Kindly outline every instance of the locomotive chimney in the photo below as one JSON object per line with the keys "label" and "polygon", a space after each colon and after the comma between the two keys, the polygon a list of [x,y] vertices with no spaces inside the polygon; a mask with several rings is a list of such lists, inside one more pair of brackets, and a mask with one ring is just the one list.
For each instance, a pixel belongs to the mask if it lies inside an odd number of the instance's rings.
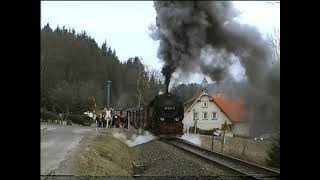
{"label": "locomotive chimney", "polygon": [[162,69],[162,72],[165,77],[166,93],[169,93],[169,85],[171,76],[175,68],[169,65],[165,65]]}
{"label": "locomotive chimney", "polygon": [[165,83],[166,87],[166,93],[169,93],[169,80],[166,79]]}

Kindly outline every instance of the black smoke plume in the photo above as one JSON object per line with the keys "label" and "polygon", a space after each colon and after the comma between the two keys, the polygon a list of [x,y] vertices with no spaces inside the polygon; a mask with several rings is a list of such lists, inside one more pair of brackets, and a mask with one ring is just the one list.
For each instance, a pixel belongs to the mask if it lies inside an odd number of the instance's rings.
{"label": "black smoke plume", "polygon": [[162,71],[166,79],[166,84],[168,88],[172,73],[179,69],[184,73],[193,72],[198,68],[204,74],[209,76],[220,84],[224,81],[230,79],[230,74],[228,68],[232,65],[235,58],[238,60],[245,70],[246,80],[247,78],[246,86],[239,88],[234,85],[230,88],[224,84],[225,92],[240,96],[245,100],[248,114],[247,119],[252,123],[253,134],[260,134],[267,131],[279,128],[280,116],[280,63],[272,64],[272,49],[257,30],[256,28],[246,25],[238,23],[235,19],[239,14],[233,7],[232,2],[224,1],[155,1],[154,6],[157,14],[156,25],[151,36],[155,40],[160,40],[160,45],[158,51],[158,57],[164,61],[165,65]]}
{"label": "black smoke plume", "polygon": [[165,77],[166,93],[170,92],[169,91],[169,85],[171,76],[174,71],[175,68],[174,67],[169,65],[165,65],[162,69],[161,73],[162,71],[162,73]]}

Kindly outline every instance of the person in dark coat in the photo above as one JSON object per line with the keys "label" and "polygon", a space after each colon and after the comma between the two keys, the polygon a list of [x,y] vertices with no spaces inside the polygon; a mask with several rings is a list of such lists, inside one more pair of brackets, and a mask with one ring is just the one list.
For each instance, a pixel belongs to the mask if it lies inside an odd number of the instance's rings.
{"label": "person in dark coat", "polygon": [[101,119],[102,123],[102,127],[105,128],[106,128],[106,123],[105,116],[102,116]]}
{"label": "person in dark coat", "polygon": [[99,114],[96,118],[96,123],[98,128],[102,127],[101,126],[101,123],[100,116]]}
{"label": "person in dark coat", "polygon": [[114,115],[113,120],[113,127],[119,127],[118,116],[116,115]]}
{"label": "person in dark coat", "polygon": [[100,126],[102,129],[103,125],[103,119],[101,113],[99,117],[100,122]]}
{"label": "person in dark coat", "polygon": [[99,117],[97,115],[95,119],[96,123],[96,130],[98,130],[99,126]]}

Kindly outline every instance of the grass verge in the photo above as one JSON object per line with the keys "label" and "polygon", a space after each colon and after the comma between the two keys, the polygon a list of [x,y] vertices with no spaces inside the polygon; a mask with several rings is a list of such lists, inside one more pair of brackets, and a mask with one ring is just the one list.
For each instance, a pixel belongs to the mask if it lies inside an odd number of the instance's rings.
{"label": "grass verge", "polygon": [[136,153],[125,144],[122,142],[112,137],[111,133],[105,133],[97,136],[92,143],[81,150],[78,155],[78,162],[74,169],[74,174],[78,176],[131,176],[133,173],[133,165],[132,163],[135,158]]}

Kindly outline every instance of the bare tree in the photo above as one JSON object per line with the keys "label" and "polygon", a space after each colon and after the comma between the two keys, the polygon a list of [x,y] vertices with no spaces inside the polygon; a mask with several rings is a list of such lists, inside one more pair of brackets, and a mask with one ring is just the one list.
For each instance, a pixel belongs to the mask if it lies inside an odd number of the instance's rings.
{"label": "bare tree", "polygon": [[280,29],[276,28],[274,28],[274,30],[273,34],[268,34],[267,37],[269,41],[271,47],[272,47],[274,54],[273,53],[274,57],[274,58],[276,61],[280,61]]}
{"label": "bare tree", "polygon": [[161,72],[160,70],[155,69],[151,69],[150,71],[150,75],[154,75],[153,76],[156,80],[158,82],[164,83],[164,77]]}

